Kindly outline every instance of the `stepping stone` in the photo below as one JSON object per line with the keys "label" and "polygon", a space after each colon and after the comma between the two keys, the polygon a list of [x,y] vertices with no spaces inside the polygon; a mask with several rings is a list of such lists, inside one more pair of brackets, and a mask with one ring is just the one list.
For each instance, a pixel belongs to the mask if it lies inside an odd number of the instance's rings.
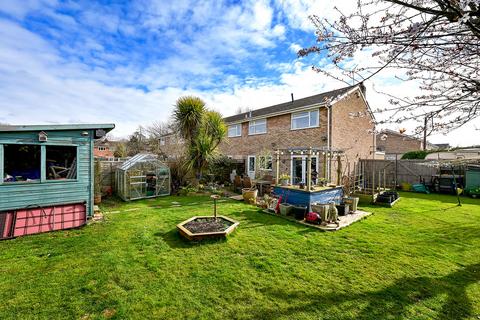
{"label": "stepping stone", "polygon": [[123,210],[126,212],[139,210],[139,208],[132,208],[130,209]]}
{"label": "stepping stone", "polygon": [[171,202],[172,205],[178,205],[181,203],[177,202]]}

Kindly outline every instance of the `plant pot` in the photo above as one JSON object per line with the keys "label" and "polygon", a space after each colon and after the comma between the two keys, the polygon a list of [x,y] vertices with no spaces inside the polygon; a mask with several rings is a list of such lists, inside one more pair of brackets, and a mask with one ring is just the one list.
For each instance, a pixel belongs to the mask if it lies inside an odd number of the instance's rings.
{"label": "plant pot", "polygon": [[341,205],[336,205],[336,207],[338,211],[338,215],[340,216],[344,216],[348,214],[349,212],[349,205],[347,204],[339,204]]}
{"label": "plant pot", "polygon": [[100,195],[95,195],[94,198],[94,204],[97,205],[101,203],[102,201],[102,196]]}
{"label": "plant pot", "polygon": [[359,202],[359,198],[357,197],[349,197],[344,200],[345,204],[348,204],[351,210],[350,213],[355,213],[357,210],[358,204]]}
{"label": "plant pot", "polygon": [[289,180],[287,179],[281,179],[280,182],[281,186],[288,186]]}
{"label": "plant pot", "polygon": [[294,215],[295,219],[299,220],[303,220],[307,211],[307,206],[298,205],[294,205],[292,209],[292,214]]}
{"label": "plant pot", "polygon": [[289,215],[292,209],[292,205],[291,205],[287,203],[282,203],[279,205],[280,213],[281,215],[285,216]]}
{"label": "plant pot", "polygon": [[329,205],[327,204],[312,203],[311,206],[312,211],[318,213],[320,217],[321,221],[326,221],[328,216]]}
{"label": "plant pot", "polygon": [[245,202],[251,204],[255,204],[256,202],[257,197],[258,193],[258,190],[254,189],[254,190],[246,188],[244,189],[242,189],[242,195]]}

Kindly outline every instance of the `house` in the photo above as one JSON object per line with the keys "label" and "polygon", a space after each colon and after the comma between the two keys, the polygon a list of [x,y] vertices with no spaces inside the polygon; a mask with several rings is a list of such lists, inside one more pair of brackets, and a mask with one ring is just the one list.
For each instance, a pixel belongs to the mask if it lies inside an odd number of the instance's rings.
{"label": "house", "polygon": [[221,152],[235,159],[245,162],[247,174],[252,178],[258,178],[265,173],[275,177],[276,172],[275,163],[276,151],[282,149],[279,173],[289,175],[294,183],[305,182],[307,173],[306,164],[306,155],[297,155],[289,151],[297,148],[312,148],[319,151],[312,158],[312,171],[316,172],[319,177],[334,182],[340,182],[340,178],[348,171],[352,172],[358,159],[371,157],[374,150],[375,138],[373,134],[374,124],[374,118],[365,96],[365,89],[363,85],[355,85],[295,100],[247,112],[224,118],[228,128],[228,138],[220,146]]}
{"label": "house", "polygon": [[184,143],[182,139],[176,132],[171,132],[161,135],[158,140],[160,153],[165,160],[173,160],[178,158],[183,155],[185,150]]}
{"label": "house", "polygon": [[114,124],[97,124],[91,125],[43,125],[21,126],[0,126],[0,239],[81,226],[93,214],[94,170],[93,152],[94,140],[104,137],[106,133],[114,128]]}
{"label": "house", "polygon": [[94,156],[95,158],[106,159],[110,159],[114,158],[114,154],[116,147],[116,142],[108,140],[109,139],[102,139],[104,140],[95,141],[94,146]]}
{"label": "house", "polygon": [[[421,138],[409,135],[392,130],[388,129],[383,129],[377,136],[376,147],[377,145],[377,151],[385,153],[385,159],[390,160],[394,160],[396,156],[399,160],[405,153],[412,151],[418,151],[423,150],[423,138]],[[427,150],[437,149],[437,147],[427,141]]]}

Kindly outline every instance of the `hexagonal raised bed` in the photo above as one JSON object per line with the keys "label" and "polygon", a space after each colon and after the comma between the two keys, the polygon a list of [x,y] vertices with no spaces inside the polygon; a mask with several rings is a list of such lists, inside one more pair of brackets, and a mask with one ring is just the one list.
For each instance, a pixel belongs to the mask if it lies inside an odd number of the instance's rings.
{"label": "hexagonal raised bed", "polygon": [[212,216],[195,216],[177,225],[177,228],[182,236],[191,241],[195,241],[207,239],[224,238],[229,234],[233,232],[239,224],[239,222],[224,216],[217,216],[216,218]]}

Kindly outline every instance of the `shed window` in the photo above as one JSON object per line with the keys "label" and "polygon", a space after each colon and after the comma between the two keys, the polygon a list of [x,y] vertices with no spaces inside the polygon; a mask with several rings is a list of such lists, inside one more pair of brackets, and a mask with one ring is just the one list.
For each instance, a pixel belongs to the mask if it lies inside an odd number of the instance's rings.
{"label": "shed window", "polygon": [[76,171],[77,164],[77,147],[73,146],[46,146],[46,176],[47,180],[60,180],[77,179],[77,169]]}
{"label": "shed window", "polygon": [[241,136],[241,124],[234,124],[236,125],[232,125],[228,126],[228,137],[237,137]]}
{"label": "shed window", "polygon": [[39,181],[41,177],[41,147],[38,145],[15,145],[4,145],[4,183],[19,182],[28,182]]}
{"label": "shed window", "polygon": [[250,121],[249,124],[249,134],[251,135],[258,134],[262,134],[267,132],[267,123],[266,119],[261,119],[263,120],[258,120]]}
{"label": "shed window", "polygon": [[319,111],[320,110],[317,109],[309,111],[294,113],[292,115],[292,129],[302,129],[307,128],[318,127],[319,123]]}

